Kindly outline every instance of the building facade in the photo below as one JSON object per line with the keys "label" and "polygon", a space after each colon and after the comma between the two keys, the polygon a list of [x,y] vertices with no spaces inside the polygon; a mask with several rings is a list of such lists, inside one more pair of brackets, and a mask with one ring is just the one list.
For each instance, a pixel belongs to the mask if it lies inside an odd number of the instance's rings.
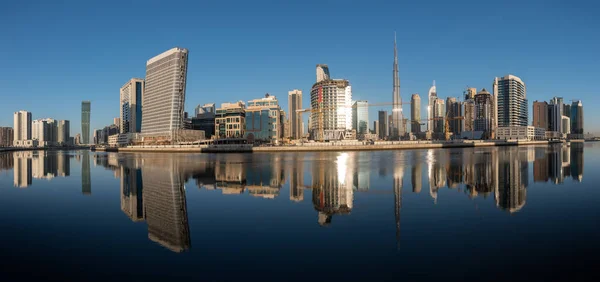
{"label": "building facade", "polygon": [[153,137],[157,139],[161,138],[173,140],[176,132],[184,127],[184,109],[187,74],[188,57],[189,53],[187,49],[175,47],[154,57],[147,61],[146,68],[145,88],[143,94],[142,126],[141,130],[143,137]]}
{"label": "building facade", "polygon": [[16,147],[18,145],[16,141],[31,140],[32,132],[32,119],[31,112],[24,111],[14,112],[13,139],[13,143]]}
{"label": "building facade", "polygon": [[328,80],[330,79],[330,75],[328,65],[324,64],[317,64],[316,67],[316,81],[317,83],[323,81]]}
{"label": "building facade", "polygon": [[388,116],[387,111],[378,111],[378,135],[380,140],[385,140],[388,136],[389,135],[388,130]]}
{"label": "building facade", "polygon": [[74,145],[70,143],[70,121],[68,120],[61,120],[59,121],[58,122],[58,128],[57,141],[58,145],[63,146],[69,146]]}
{"label": "building facade", "polygon": [[348,80],[340,79],[330,80],[321,81],[314,84],[311,90],[311,108],[316,111],[311,112],[311,139],[316,140],[337,140],[344,139],[346,132],[352,130],[352,92],[350,84]]}
{"label": "building facade", "polygon": [[480,131],[484,132],[484,138],[490,138],[492,133],[493,127],[493,118],[494,114],[493,99],[491,94],[484,88],[475,95],[475,118],[474,127],[475,131]]}
{"label": "building facade", "polygon": [[142,105],[144,89],[144,80],[139,78],[132,78],[120,88],[120,119],[118,123],[114,123],[120,127],[120,133],[138,133],[141,131],[142,119]]}
{"label": "building facade", "polygon": [[465,100],[464,105],[464,131],[472,132],[474,131],[475,113],[475,103],[474,96],[472,97],[474,98]]}
{"label": "building facade", "polygon": [[396,38],[394,35],[394,50],[393,73],[393,96],[392,103],[393,101],[392,116],[392,122],[391,124],[392,128],[392,132],[390,132],[390,137],[394,140],[399,140],[405,135],[406,131],[404,127],[403,118],[404,120],[402,109],[402,101],[400,93],[400,83],[398,67],[397,50],[396,42]]}
{"label": "building facade", "polygon": [[462,133],[464,129],[463,124],[463,103],[455,98],[453,97],[448,97],[446,101],[446,110],[448,121],[449,131],[455,135],[458,135]]}
{"label": "building facade", "polygon": [[90,129],[91,107],[91,102],[89,101],[83,101],[82,103],[81,114],[81,132],[82,138],[81,142],[84,144],[91,144],[90,141]]}
{"label": "building facade", "polygon": [[221,107],[216,110],[215,119],[215,134],[216,138],[243,138],[245,133],[245,124],[246,126],[245,117],[245,109],[246,107],[244,101],[239,101],[235,103],[225,103],[221,104]]}
{"label": "building facade", "polygon": [[13,144],[14,135],[14,131],[12,127],[0,127],[0,147],[11,147]]}
{"label": "building facade", "polygon": [[288,92],[288,120],[289,134],[292,139],[298,139],[302,138],[303,132],[302,125],[302,121],[300,117],[297,112],[297,111],[302,109],[302,91],[297,89]]}
{"label": "building facade", "polygon": [[433,108],[433,116],[434,120],[433,131],[435,133],[444,133],[446,116],[446,109],[444,100],[439,98],[435,100]]}
{"label": "building facade", "polygon": [[368,102],[364,100],[354,101],[352,108],[352,116],[353,124],[352,128],[355,130],[357,134],[365,134],[369,133],[368,130],[369,119],[368,118]]}
{"label": "building facade", "polygon": [[539,128],[532,126],[513,126],[509,127],[497,127],[497,138],[503,140],[530,140],[528,141],[537,140],[544,140],[546,137],[546,132],[544,128]]}
{"label": "building facade", "polygon": [[420,114],[421,108],[421,100],[419,94],[416,93],[411,95],[411,132],[416,134],[421,132],[421,126],[420,122],[421,112]]}
{"label": "building facade", "polygon": [[38,146],[43,147],[53,146],[57,145],[58,135],[58,123],[56,120],[49,118],[43,119],[32,120],[32,139],[37,140]]}
{"label": "building facade", "polygon": [[552,104],[552,103],[548,105],[548,115],[547,119],[548,121],[548,125],[547,129],[548,131],[557,132],[558,134],[562,134],[562,124],[561,105],[559,104]]}
{"label": "building facade", "polygon": [[569,117],[563,116],[561,118],[561,129],[562,129],[564,133],[562,134],[566,135],[571,133],[571,122]]}
{"label": "building facade", "polygon": [[511,75],[507,75],[501,78],[496,78],[495,83],[495,89],[494,97],[497,101],[497,114],[498,118],[497,123],[497,127],[522,126],[528,126],[528,111],[526,93],[526,88],[524,82],[519,77]]}
{"label": "building facade", "polygon": [[548,129],[548,103],[544,101],[538,102],[540,101],[534,101],[533,106],[533,119],[532,124],[534,127]]}
{"label": "building facade", "polygon": [[201,115],[208,116],[212,115],[214,117],[216,109],[216,108],[214,103],[209,103],[202,105],[198,105],[195,109],[195,113],[194,117],[200,117]]}
{"label": "building facade", "polygon": [[433,117],[434,117],[433,113],[435,101],[437,100],[437,92],[434,80],[432,87],[429,89],[428,96],[427,116],[428,120],[427,127],[427,131],[432,132],[434,128],[434,121]]}
{"label": "building facade", "polygon": [[583,107],[581,99],[576,101],[573,101],[571,107],[571,133],[577,135],[576,138],[581,139],[583,138],[584,130],[584,124]]}
{"label": "building facade", "polygon": [[283,121],[281,114],[281,109],[275,96],[266,94],[264,98],[255,99],[248,102],[245,112],[245,129],[244,136],[248,141],[250,143],[273,143],[277,144],[283,137]]}

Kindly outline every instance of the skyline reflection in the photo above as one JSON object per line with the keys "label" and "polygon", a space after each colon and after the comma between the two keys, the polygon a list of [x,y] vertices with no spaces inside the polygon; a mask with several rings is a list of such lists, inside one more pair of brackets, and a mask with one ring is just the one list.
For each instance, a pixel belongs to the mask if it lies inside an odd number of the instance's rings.
{"label": "skyline reflection", "polygon": [[[584,144],[574,143],[570,146],[516,147],[399,151],[376,154],[369,152],[332,152],[265,154],[133,154],[99,153],[84,151],[73,153],[58,151],[20,151],[0,154],[0,170],[13,170],[13,187],[24,188],[31,186],[42,180],[50,181],[58,177],[71,177],[71,165],[81,166],[81,192],[85,195],[92,195],[92,164],[110,170],[118,180],[120,210],[133,222],[143,222],[147,225],[148,239],[174,252],[182,252],[191,249],[191,237],[187,210],[186,185],[196,184],[198,189],[220,191],[225,201],[234,195],[241,197],[252,196],[266,201],[283,200],[298,204],[308,200],[312,207],[306,212],[315,212],[314,222],[322,226],[333,226],[337,216],[349,217],[353,212],[360,213],[360,208],[355,208],[355,200],[363,195],[374,194],[393,195],[396,242],[400,248],[403,193],[419,194],[425,185],[429,185],[429,192],[421,195],[430,198],[433,204],[439,204],[447,195],[441,192],[445,189],[464,193],[469,199],[492,197],[496,207],[511,214],[523,210],[527,202],[527,188],[535,183],[563,184],[570,177],[575,184],[583,181],[584,163]],[[288,198],[278,197],[286,189],[290,189]],[[409,191],[403,191],[403,185],[410,185]]]}

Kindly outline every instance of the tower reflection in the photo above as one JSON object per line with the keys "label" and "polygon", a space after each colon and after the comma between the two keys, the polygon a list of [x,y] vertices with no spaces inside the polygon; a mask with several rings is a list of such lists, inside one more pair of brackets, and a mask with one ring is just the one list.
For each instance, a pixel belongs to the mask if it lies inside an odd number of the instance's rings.
{"label": "tower reflection", "polygon": [[321,153],[317,153],[313,164],[312,193],[312,199],[314,208],[318,211],[318,223],[322,226],[326,226],[331,223],[333,215],[339,214],[340,215],[349,214],[353,206],[353,171],[349,171],[349,164],[348,153],[338,153],[333,163],[327,158],[327,154]]}

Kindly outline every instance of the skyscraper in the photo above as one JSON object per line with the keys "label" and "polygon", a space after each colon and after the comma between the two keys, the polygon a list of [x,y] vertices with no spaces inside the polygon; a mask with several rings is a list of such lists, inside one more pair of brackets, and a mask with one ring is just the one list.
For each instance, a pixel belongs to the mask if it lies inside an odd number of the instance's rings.
{"label": "skyscraper", "polygon": [[184,128],[184,108],[187,74],[188,54],[188,50],[183,48],[175,47],[156,56],[148,60],[146,66],[146,75],[145,86],[143,96],[142,127],[141,132],[146,136],[157,137],[161,137],[172,140],[176,131]]}
{"label": "skyscraper", "polygon": [[389,135],[388,132],[388,116],[387,111],[379,111],[378,114],[379,137],[379,139],[383,140]]}
{"label": "skyscraper", "polygon": [[82,143],[88,145],[86,144],[90,144],[90,124],[91,106],[91,102],[89,101],[83,101],[82,104],[81,121],[82,139]]}
{"label": "skyscraper", "polygon": [[400,84],[398,66],[397,51],[396,38],[396,34],[394,34],[394,52],[393,75],[393,98],[392,121],[392,131],[390,134],[393,139],[399,139],[404,136],[405,130],[402,123],[403,118],[402,111],[402,102],[400,94]]}
{"label": "skyscraper", "polygon": [[484,88],[475,96],[475,115],[474,130],[484,132],[484,137],[490,138],[492,133],[493,127],[493,116],[494,112],[493,107],[493,99],[491,94]]}
{"label": "skyscraper", "polygon": [[473,95],[473,99],[469,99],[465,100],[464,105],[464,131],[474,131],[475,111],[475,104],[474,97]]}
{"label": "skyscraper", "polygon": [[427,131],[432,132],[433,132],[433,123],[434,125],[433,118],[433,110],[434,104],[437,98],[437,93],[436,88],[435,81],[433,81],[433,84],[428,93],[428,101],[427,112],[428,122]]}
{"label": "skyscraper", "polygon": [[318,110],[311,113],[311,138],[314,140],[338,140],[344,137],[345,132],[352,129],[352,93],[351,86],[348,80],[340,79],[331,79],[318,82],[313,85],[310,92],[311,108]]}
{"label": "skyscraper", "polygon": [[292,139],[298,139],[302,138],[302,134],[303,130],[301,125],[302,121],[298,116],[297,110],[302,109],[302,91],[295,89],[288,92],[288,106],[289,134]]}
{"label": "skyscraper", "polygon": [[355,129],[357,134],[368,134],[368,122],[369,124],[368,115],[368,102],[363,100],[359,101],[354,101],[352,108],[353,116],[352,114],[353,124],[353,129]]}
{"label": "skyscraper", "polygon": [[528,126],[528,111],[526,95],[526,88],[524,82],[518,77],[510,74],[500,78],[496,78],[494,84],[498,83],[495,87],[494,100],[498,100],[495,108],[497,108],[497,127],[522,126]]}
{"label": "skyscraper", "polygon": [[32,127],[31,112],[24,111],[14,112],[14,128],[13,126],[14,133],[13,135],[14,141],[32,140]]}
{"label": "skyscraper", "polygon": [[582,102],[581,100],[577,100],[572,102],[571,109],[571,132],[578,135],[574,138],[579,138],[579,139],[583,138],[584,130],[584,124],[583,107]]}
{"label": "skyscraper", "polygon": [[316,81],[317,83],[325,80],[329,80],[330,79],[330,75],[328,65],[324,64],[317,64],[316,67]]}
{"label": "skyscraper", "polygon": [[438,133],[444,133],[445,131],[446,110],[445,103],[443,99],[437,98],[434,103],[433,112],[433,116],[435,120],[433,130],[433,132]]}
{"label": "skyscraper", "polygon": [[58,122],[58,129],[57,140],[58,144],[63,146],[68,145],[72,145],[74,144],[69,144],[70,136],[70,121],[68,120],[61,120],[59,121]]}
{"label": "skyscraper", "polygon": [[548,128],[548,103],[544,101],[540,102],[536,100],[536,101],[533,102],[533,117],[532,126],[539,128],[549,129]]}
{"label": "skyscraper", "polygon": [[464,99],[465,101],[470,99],[474,99],[477,92],[476,88],[468,88],[463,92],[464,96]]}
{"label": "skyscraper", "polygon": [[448,97],[446,103],[446,109],[449,127],[449,131],[456,135],[460,134],[463,130],[463,120],[460,118],[463,117],[463,103],[455,98],[453,97]]}
{"label": "skyscraper", "polygon": [[13,128],[9,127],[0,127],[0,147],[8,147],[13,145],[14,133],[14,132]]}
{"label": "skyscraper", "polygon": [[411,95],[411,132],[414,133],[420,133],[421,131],[420,118],[421,100],[419,94],[416,93]]}
{"label": "skyscraper", "polygon": [[554,104],[551,102],[548,106],[548,126],[547,130],[552,131],[557,133],[561,133],[562,131],[562,124],[561,105],[559,104]]}
{"label": "skyscraper", "polygon": [[139,78],[132,78],[120,88],[120,120],[118,124],[121,133],[136,133],[141,131],[142,117],[142,106],[144,87],[144,80]]}

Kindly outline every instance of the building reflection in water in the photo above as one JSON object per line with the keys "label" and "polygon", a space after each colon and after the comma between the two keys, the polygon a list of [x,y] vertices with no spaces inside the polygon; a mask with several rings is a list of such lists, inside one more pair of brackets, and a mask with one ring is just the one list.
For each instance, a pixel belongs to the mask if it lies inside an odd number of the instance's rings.
{"label": "building reflection in water", "polygon": [[510,147],[505,149],[500,156],[497,167],[498,177],[498,185],[494,185],[496,189],[495,194],[496,205],[503,210],[507,210],[512,213],[520,210],[525,205],[526,195],[526,189],[528,181],[528,173],[527,148],[521,147]]}
{"label": "building reflection in water", "polygon": [[330,224],[333,216],[337,214],[342,215],[349,214],[353,206],[353,171],[349,171],[349,165],[348,153],[339,153],[333,163],[328,159],[324,153],[317,153],[312,166],[312,199],[314,208],[318,211],[318,223],[322,226],[326,226]]}
{"label": "building reflection in water", "polygon": [[24,188],[32,185],[32,179],[43,179],[50,180],[56,177],[66,177],[70,176],[70,156],[67,152],[59,151],[18,151],[4,154],[4,155],[9,156],[14,165],[13,170],[14,176],[13,178],[15,187]]}
{"label": "building reflection in water", "polygon": [[564,182],[567,177],[571,177],[575,182],[581,182],[583,175],[583,143],[572,142],[569,146],[554,145],[546,147],[539,147],[535,148],[535,159],[533,163],[534,182],[546,182],[550,181],[556,184],[560,184]]}
{"label": "building reflection in water", "polygon": [[91,195],[92,192],[91,187],[90,163],[90,152],[86,151],[82,151],[82,167],[81,171],[82,173],[82,193],[85,195]]}
{"label": "building reflection in water", "polygon": [[294,202],[299,202],[304,200],[304,164],[301,157],[299,157],[299,153],[295,153],[292,158],[290,172],[289,176],[290,182],[289,181],[290,192],[290,200]]}
{"label": "building reflection in water", "polygon": [[123,164],[120,169],[120,174],[121,178],[120,182],[121,202],[121,209],[132,221],[136,222],[143,221],[145,217],[143,201],[143,192],[142,171],[140,165],[135,161],[138,159],[128,159],[130,160],[125,160],[126,164]]}
{"label": "building reflection in water", "polygon": [[396,238],[397,248],[399,248],[400,240],[400,220],[402,204],[402,194],[404,171],[404,151],[396,151],[394,154],[394,161],[393,168],[394,166],[393,180],[394,202],[395,219],[396,233]]}

